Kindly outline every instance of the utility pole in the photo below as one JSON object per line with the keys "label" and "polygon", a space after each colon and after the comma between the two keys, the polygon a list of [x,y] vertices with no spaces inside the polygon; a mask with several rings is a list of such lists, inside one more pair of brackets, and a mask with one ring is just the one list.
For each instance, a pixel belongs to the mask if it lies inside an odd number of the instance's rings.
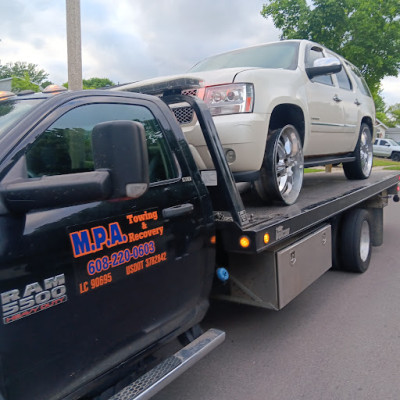
{"label": "utility pole", "polygon": [[80,11],[80,0],[66,0],[66,17],[67,39],[68,74],[68,86],[69,90],[82,90],[82,67],[81,44],[81,34]]}

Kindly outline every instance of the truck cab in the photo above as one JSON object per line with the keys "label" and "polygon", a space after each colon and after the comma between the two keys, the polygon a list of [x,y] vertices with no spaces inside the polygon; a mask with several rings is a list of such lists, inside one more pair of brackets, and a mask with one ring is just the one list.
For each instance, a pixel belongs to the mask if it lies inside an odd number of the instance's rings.
{"label": "truck cab", "polygon": [[135,372],[138,363],[146,354],[195,326],[205,315],[214,272],[214,224],[210,200],[192,159],[180,128],[167,106],[156,97],[122,92],[94,91],[56,93],[2,96],[0,103],[0,290],[1,311],[0,334],[0,400],[50,400],[92,398],[128,374]]}

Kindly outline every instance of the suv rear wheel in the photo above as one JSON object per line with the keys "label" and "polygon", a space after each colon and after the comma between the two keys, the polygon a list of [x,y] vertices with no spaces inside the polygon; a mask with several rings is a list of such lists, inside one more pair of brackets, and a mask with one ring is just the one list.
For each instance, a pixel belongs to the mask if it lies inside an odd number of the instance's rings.
{"label": "suv rear wheel", "polygon": [[343,164],[344,172],[347,178],[352,180],[359,179],[365,179],[369,177],[371,173],[373,157],[372,138],[371,132],[369,126],[364,123],[361,125],[359,138],[354,152],[355,161]]}
{"label": "suv rear wheel", "polygon": [[255,187],[258,194],[264,201],[269,203],[277,201],[286,205],[292,204],[297,200],[302,186],[304,165],[304,159],[301,141],[298,133],[295,127],[291,125],[287,125],[282,128],[275,130],[268,136],[264,158],[262,167],[260,171],[260,177],[255,183]]}

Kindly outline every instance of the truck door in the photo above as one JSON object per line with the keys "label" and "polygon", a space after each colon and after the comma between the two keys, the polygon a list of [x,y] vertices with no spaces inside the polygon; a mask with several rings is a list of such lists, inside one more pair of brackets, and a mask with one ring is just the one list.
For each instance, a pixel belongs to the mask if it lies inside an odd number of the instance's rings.
{"label": "truck door", "polygon": [[385,157],[390,157],[391,153],[390,143],[386,140],[385,139],[381,139],[379,142],[379,143],[376,147],[375,145],[376,151],[375,150],[376,155],[377,155]]}
{"label": "truck door", "polygon": [[15,148],[12,158],[14,164],[3,181],[10,179],[40,179],[44,176],[82,173],[93,170],[91,139],[92,128],[98,123],[113,120],[132,120],[140,122],[145,127],[149,158],[150,186],[148,191],[138,199],[128,198],[91,202],[70,206],[33,210],[24,214],[15,214],[2,210],[0,217],[0,258],[2,317],[0,332],[3,345],[0,349],[1,364],[9,379],[0,386],[7,400],[26,398],[33,400],[72,398],[76,398],[103,376],[105,385],[112,369],[118,367],[114,379],[134,362],[138,353],[189,328],[200,320],[206,311],[212,265],[209,260],[215,250],[208,243],[214,227],[203,213],[199,194],[186,163],[181,161],[178,141],[167,132],[168,123],[159,107],[151,101],[97,96],[76,99],[53,111],[36,125]]}

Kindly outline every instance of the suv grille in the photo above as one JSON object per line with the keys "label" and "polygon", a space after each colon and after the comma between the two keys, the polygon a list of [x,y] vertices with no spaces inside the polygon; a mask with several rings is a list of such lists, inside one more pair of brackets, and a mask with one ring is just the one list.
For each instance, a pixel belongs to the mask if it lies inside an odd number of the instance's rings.
{"label": "suv grille", "polygon": [[197,89],[189,89],[185,90],[182,90],[181,94],[183,95],[187,95],[196,96],[197,94]]}
{"label": "suv grille", "polygon": [[174,113],[176,118],[180,124],[187,124],[193,121],[193,110],[190,106],[186,106],[184,107],[173,108],[172,110]]}
{"label": "suv grille", "polygon": [[[185,106],[181,107],[173,108],[172,111],[174,112],[175,116],[180,124],[187,124],[192,122],[194,113],[192,108],[189,106]],[[197,94],[197,89],[188,89],[180,91],[183,96],[184,95],[196,96]]]}

